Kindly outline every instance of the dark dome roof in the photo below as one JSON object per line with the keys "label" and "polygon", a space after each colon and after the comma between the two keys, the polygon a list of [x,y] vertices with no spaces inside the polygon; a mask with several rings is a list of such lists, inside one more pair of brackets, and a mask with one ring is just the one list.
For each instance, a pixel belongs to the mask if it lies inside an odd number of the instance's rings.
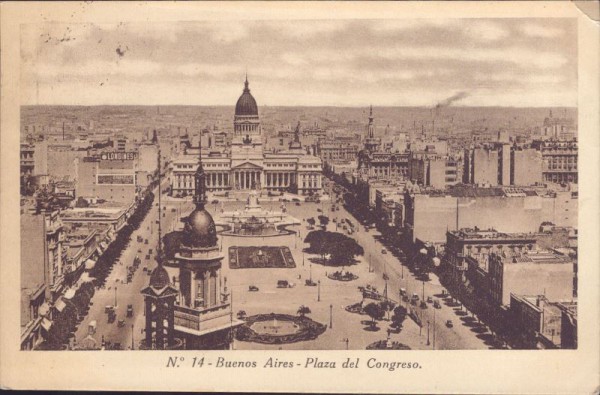
{"label": "dark dome roof", "polygon": [[162,265],[158,265],[153,271],[150,277],[149,283],[150,287],[157,289],[161,289],[170,284],[170,281],[168,273]]}
{"label": "dark dome roof", "polygon": [[242,116],[247,116],[258,115],[258,109],[256,101],[253,96],[252,96],[248,87],[248,82],[246,79],[245,83],[245,87],[242,94],[237,101],[235,111],[235,115]]}
{"label": "dark dome roof", "polygon": [[217,245],[217,237],[216,228],[212,216],[203,208],[200,209],[196,208],[187,219],[184,229],[184,241],[186,245],[197,247],[211,247]]}

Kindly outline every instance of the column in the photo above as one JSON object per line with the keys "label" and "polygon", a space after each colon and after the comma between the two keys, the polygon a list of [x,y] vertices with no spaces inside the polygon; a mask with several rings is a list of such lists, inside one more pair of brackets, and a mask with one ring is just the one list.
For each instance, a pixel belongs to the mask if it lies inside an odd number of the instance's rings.
{"label": "column", "polygon": [[153,333],[152,325],[152,302],[150,298],[146,296],[145,299],[145,317],[146,321],[145,336],[145,340],[147,348],[151,348],[152,344],[152,331]]}
{"label": "column", "polygon": [[197,291],[197,280],[196,275],[194,272],[190,272],[190,283],[189,290],[188,307],[194,308],[195,306],[195,302]]}
{"label": "column", "polygon": [[156,347],[158,349],[164,349],[164,321],[162,303],[156,303],[156,331],[155,335]]}
{"label": "column", "polygon": [[209,281],[210,277],[210,272],[206,271],[202,273],[203,292],[204,306],[206,307],[210,307],[210,285]]}
{"label": "column", "polygon": [[169,302],[169,306],[168,325],[168,337],[167,341],[169,346],[173,345],[174,343],[174,303],[175,299],[171,298]]}

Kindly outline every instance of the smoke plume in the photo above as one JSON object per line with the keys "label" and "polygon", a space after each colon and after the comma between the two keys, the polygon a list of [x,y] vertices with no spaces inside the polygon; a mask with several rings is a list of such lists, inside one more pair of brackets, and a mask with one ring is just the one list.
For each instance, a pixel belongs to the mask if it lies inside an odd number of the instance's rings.
{"label": "smoke plume", "polygon": [[469,94],[468,93],[463,91],[464,92],[459,92],[452,96],[436,104],[435,109],[438,109],[450,106],[451,104],[455,102],[463,99],[469,96]]}

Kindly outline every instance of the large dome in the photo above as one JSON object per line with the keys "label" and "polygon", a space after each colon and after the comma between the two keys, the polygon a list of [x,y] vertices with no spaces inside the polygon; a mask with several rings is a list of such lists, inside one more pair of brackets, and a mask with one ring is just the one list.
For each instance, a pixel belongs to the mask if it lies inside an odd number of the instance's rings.
{"label": "large dome", "polygon": [[204,208],[200,209],[196,208],[187,219],[184,229],[185,238],[183,242],[187,245],[195,247],[212,247],[217,245],[217,237],[216,228],[212,217]]}
{"label": "large dome", "polygon": [[236,116],[258,116],[258,109],[256,101],[253,96],[252,96],[248,87],[248,82],[246,79],[244,90],[242,94],[239,98],[236,104],[235,113]]}

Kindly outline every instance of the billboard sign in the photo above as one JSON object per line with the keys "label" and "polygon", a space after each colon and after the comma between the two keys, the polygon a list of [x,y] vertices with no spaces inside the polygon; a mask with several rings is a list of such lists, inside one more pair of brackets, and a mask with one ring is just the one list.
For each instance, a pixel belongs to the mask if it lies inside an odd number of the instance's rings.
{"label": "billboard sign", "polygon": [[133,160],[137,159],[139,153],[135,152],[103,152],[101,155],[101,159],[104,160]]}

